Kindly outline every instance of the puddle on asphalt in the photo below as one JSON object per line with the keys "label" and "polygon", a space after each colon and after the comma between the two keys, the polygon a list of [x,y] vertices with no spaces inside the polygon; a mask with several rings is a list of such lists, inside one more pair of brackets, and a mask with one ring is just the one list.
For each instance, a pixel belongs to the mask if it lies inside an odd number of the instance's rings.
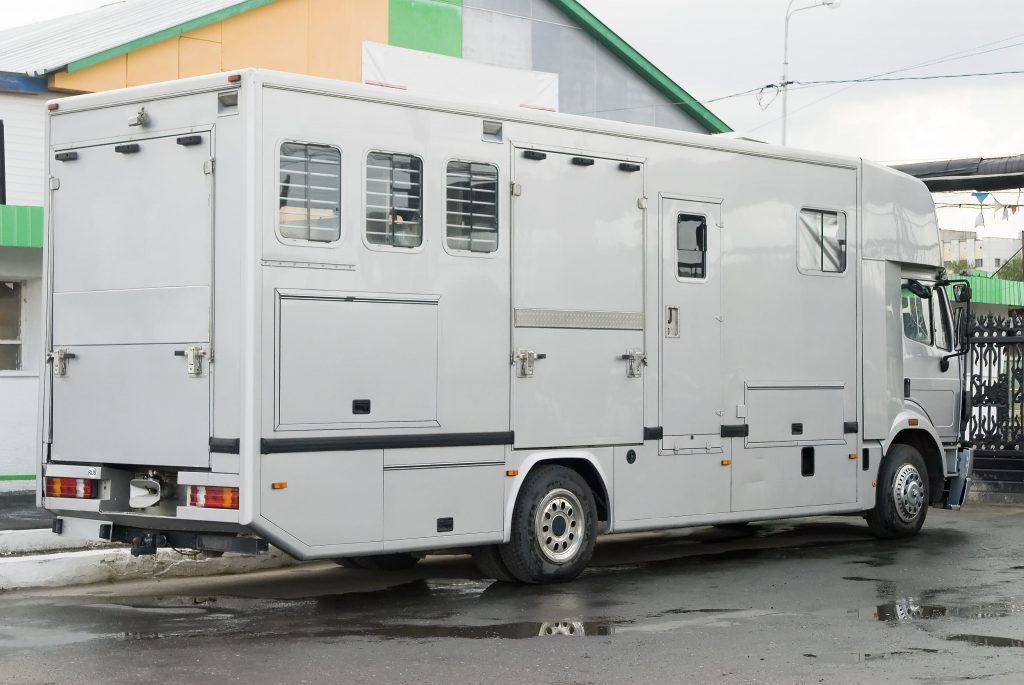
{"label": "puddle on asphalt", "polygon": [[804,653],[803,657],[833,664],[855,664],[881,660],[921,653],[934,654],[940,653],[938,649],[922,648],[909,648],[905,650],[875,653],[846,652]]}
{"label": "puddle on asphalt", "polygon": [[1024,640],[1004,637],[969,634],[958,634],[945,637],[948,640],[965,642],[976,646],[997,647],[1009,647],[1024,648]]}

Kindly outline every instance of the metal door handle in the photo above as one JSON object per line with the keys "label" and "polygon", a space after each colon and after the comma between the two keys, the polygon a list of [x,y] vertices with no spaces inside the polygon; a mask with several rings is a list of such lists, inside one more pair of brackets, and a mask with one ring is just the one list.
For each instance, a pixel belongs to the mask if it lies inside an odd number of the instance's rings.
{"label": "metal door handle", "polygon": [[636,349],[629,349],[626,353],[620,356],[620,359],[628,362],[627,367],[627,377],[632,378],[641,377],[642,373],[642,367],[647,365],[647,359],[642,350]]}
{"label": "metal door handle", "polygon": [[534,361],[547,358],[546,353],[537,353],[532,350],[520,349],[512,356],[512,364],[518,366],[517,375],[523,378],[532,377],[534,374]]}

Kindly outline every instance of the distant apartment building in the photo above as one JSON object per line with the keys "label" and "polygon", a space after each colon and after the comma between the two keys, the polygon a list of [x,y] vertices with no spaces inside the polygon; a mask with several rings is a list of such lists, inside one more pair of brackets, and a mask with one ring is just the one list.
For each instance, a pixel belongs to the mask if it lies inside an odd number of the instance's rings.
{"label": "distant apartment building", "polygon": [[1022,245],[1022,240],[1018,238],[981,237],[972,231],[941,230],[941,237],[945,262],[965,261],[975,270],[994,273],[1017,254]]}

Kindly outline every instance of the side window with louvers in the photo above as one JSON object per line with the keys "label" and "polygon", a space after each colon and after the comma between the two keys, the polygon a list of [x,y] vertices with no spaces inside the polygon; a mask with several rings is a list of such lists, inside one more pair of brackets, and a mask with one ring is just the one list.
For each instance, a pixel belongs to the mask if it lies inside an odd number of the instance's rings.
{"label": "side window with louvers", "polygon": [[423,240],[422,213],[422,159],[411,155],[379,152],[370,152],[367,158],[366,179],[366,240],[372,245],[411,248],[419,247]]}
{"label": "side window with louvers", "polygon": [[498,246],[498,168],[490,164],[456,161],[451,161],[447,167],[446,190],[446,244],[449,250],[482,253],[496,252]]}
{"label": "side window with louvers", "polygon": [[335,242],[341,238],[340,208],[340,184],[341,152],[332,146],[288,142],[281,145],[280,158],[280,183],[278,228],[283,238],[316,242]]}

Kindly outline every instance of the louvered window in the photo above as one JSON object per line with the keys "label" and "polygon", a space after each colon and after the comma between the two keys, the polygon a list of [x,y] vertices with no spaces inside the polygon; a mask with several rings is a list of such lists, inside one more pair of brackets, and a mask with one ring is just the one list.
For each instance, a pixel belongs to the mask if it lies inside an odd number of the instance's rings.
{"label": "louvered window", "polygon": [[367,159],[366,200],[366,237],[369,244],[408,248],[420,247],[423,239],[422,220],[422,160],[412,155],[377,152],[371,152]]}
{"label": "louvered window", "polygon": [[494,165],[479,163],[452,161],[447,166],[447,200],[446,241],[449,249],[481,253],[496,252],[498,245],[497,217],[498,203],[498,170]]}
{"label": "louvered window", "polygon": [[341,154],[338,149],[331,146],[297,143],[285,143],[281,145],[280,166],[279,229],[283,238],[321,242],[334,242],[341,238],[340,212],[340,184]]}

